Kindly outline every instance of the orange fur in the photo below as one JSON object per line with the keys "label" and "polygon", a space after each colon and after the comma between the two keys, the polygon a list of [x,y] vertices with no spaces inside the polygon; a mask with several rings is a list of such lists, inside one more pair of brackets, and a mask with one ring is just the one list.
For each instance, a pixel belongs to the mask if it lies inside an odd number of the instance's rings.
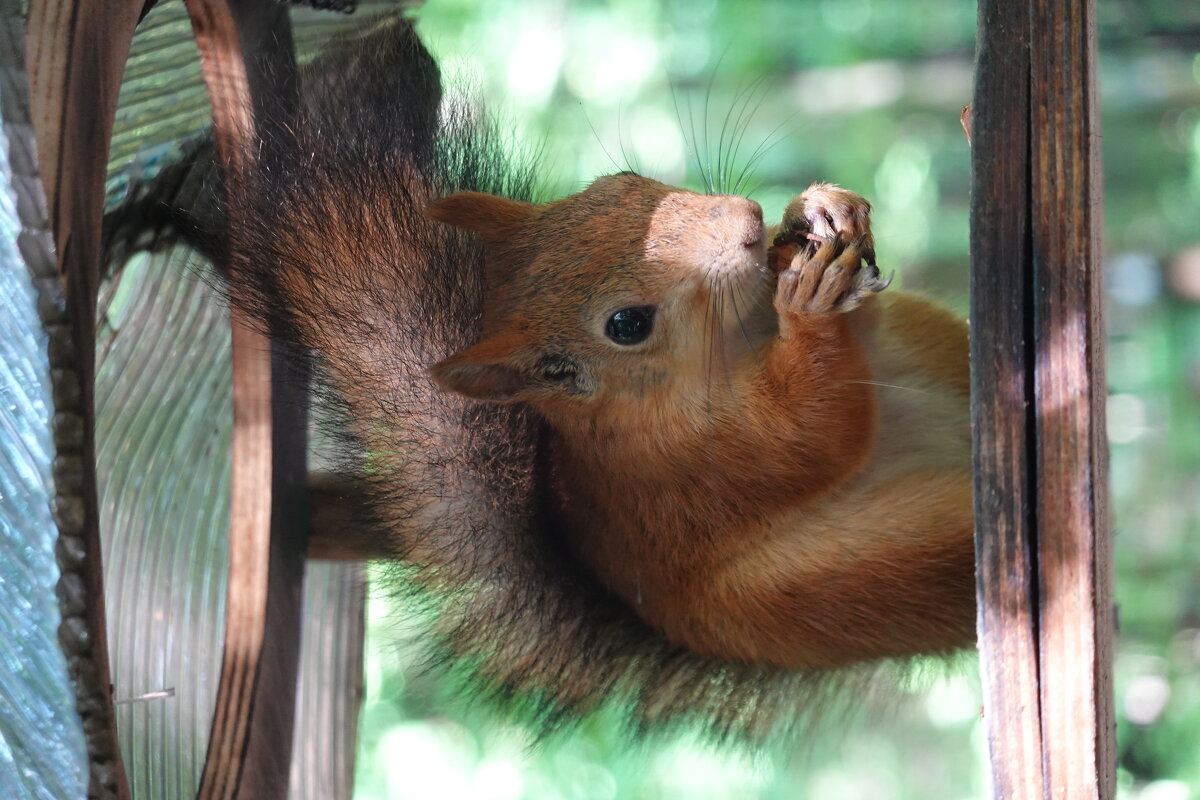
{"label": "orange fur", "polygon": [[[946,651],[972,642],[974,599],[965,322],[927,301],[893,291],[874,297],[873,249],[866,201],[833,186],[816,185],[790,205],[770,250],[758,205],[739,197],[698,195],[624,173],[598,180],[579,194],[540,207],[467,192],[434,202],[431,217],[481,233],[489,249],[482,341],[435,365],[433,375],[444,387],[481,400],[531,403],[551,424],[554,489],[572,551],[607,587],[670,640],[705,655],[791,667],[834,666],[867,659]],[[617,309],[654,307],[654,330],[644,342],[627,347],[605,338],[605,322]]]}

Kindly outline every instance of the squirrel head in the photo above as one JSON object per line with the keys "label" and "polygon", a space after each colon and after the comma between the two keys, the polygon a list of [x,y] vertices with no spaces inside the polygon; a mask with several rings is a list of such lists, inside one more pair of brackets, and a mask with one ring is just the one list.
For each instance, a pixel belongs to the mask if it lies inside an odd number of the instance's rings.
{"label": "squirrel head", "polygon": [[538,206],[474,192],[458,193],[432,203],[427,213],[436,220],[477,232],[486,244],[486,287],[481,341],[433,366],[432,374],[443,388],[477,399],[496,402],[529,401],[543,410],[584,411],[602,404],[644,403],[650,393],[695,387],[694,381],[720,380],[777,329],[772,300],[775,279],[767,267],[765,233],[760,205],[743,197],[701,194],[674,188],[629,172],[597,179],[582,192]]}

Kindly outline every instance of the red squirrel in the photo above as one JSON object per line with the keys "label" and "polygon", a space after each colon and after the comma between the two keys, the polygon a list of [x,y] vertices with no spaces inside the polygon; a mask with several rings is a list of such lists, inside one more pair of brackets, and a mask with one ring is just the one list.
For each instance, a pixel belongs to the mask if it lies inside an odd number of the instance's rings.
{"label": "red squirrel", "polygon": [[736,196],[695,194],[629,173],[599,179],[579,194],[539,206],[476,193],[454,194],[429,206],[432,218],[478,232],[487,246],[482,340],[433,366],[440,386],[481,401],[530,403],[551,427],[550,458],[564,537],[582,563],[668,640],[709,656],[790,667],[837,666],[866,659],[950,650],[970,643],[975,626],[966,325],[961,319],[916,296],[880,291],[865,200],[835,186],[816,184],[790,204],[771,248],[758,203]]}
{"label": "red squirrel", "polygon": [[[430,640],[483,693],[516,703],[547,728],[608,703],[638,726],[700,719],[719,734],[764,735],[825,696],[829,685],[911,656],[948,653],[972,644],[974,607],[966,323],[928,300],[887,288],[878,277],[867,202],[849,191],[817,183],[789,205],[779,226],[765,228],[759,205],[742,197],[690,193],[629,172],[600,178],[576,195],[534,204],[535,168],[501,148],[501,137],[471,103],[443,101],[438,69],[406,20],[392,19],[332,46],[301,76],[305,100],[296,118],[257,121],[262,149],[222,178],[225,201],[211,237],[224,240],[223,274],[230,297],[317,367],[329,406],[339,412],[353,488],[345,502],[364,500],[363,520],[404,568],[401,587],[431,605]],[[187,225],[205,227],[198,211]]]}

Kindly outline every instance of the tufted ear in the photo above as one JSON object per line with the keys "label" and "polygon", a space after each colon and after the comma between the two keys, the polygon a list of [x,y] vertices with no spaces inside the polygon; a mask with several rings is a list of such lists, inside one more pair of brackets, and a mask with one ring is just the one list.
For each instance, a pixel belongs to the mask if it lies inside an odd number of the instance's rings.
{"label": "tufted ear", "polygon": [[426,209],[426,214],[433,219],[455,226],[475,231],[481,234],[489,245],[512,238],[529,220],[536,206],[530,203],[514,201],[501,197],[478,192],[469,191],[456,193],[432,202]]}
{"label": "tufted ear", "polygon": [[533,375],[526,366],[528,341],[522,336],[512,333],[501,333],[486,339],[439,362],[430,369],[431,375],[442,388],[478,400],[501,403],[515,402],[523,399],[535,380]]}

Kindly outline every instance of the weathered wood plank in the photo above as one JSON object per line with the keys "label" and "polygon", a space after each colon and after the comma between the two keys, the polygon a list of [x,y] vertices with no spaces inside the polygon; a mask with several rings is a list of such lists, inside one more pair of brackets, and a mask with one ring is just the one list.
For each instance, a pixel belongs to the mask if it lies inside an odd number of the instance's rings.
{"label": "weathered wood plank", "polygon": [[[210,743],[198,797],[205,800],[268,799],[287,797],[300,645],[301,593],[308,524],[305,479],[307,376],[297,374],[281,351],[235,308],[232,314],[234,403],[233,470],[231,496],[230,569],[224,656]],[[231,175],[256,151],[255,117],[289,115],[296,106],[295,66],[285,6],[265,3],[187,0],[212,105],[218,158]]]}
{"label": "weathered wood plank", "polygon": [[1036,567],[1030,548],[1033,535],[1029,404],[1032,393],[1028,319],[1030,238],[1028,212],[1029,17],[1025,4],[988,0],[980,4],[976,84],[972,115],[974,191],[972,201],[971,340],[979,642],[995,798],[1036,798],[1042,794],[1042,744],[1038,704]]}
{"label": "weathered wood plank", "polygon": [[1098,106],[1096,96],[1096,33],[1094,0],[1036,0],[1032,3],[1031,72],[1032,213],[1034,296],[1034,338],[1036,342],[1035,405],[1038,457],[1037,511],[1040,613],[1041,701],[1046,797],[1115,797],[1115,752],[1111,694],[1111,642],[1113,633],[1110,542],[1107,509],[1103,293],[1099,238],[1102,225]]}
{"label": "weathered wood plank", "polygon": [[143,1],[120,0],[104,3],[81,0],[30,0],[27,20],[26,39],[30,115],[37,141],[39,169],[45,192],[49,229],[53,232],[65,302],[66,324],[51,345],[51,360],[55,376],[55,445],[58,456],[56,514],[60,532],[83,544],[70,563],[82,572],[87,600],[81,616],[63,619],[69,662],[87,742],[91,767],[88,792],[90,797],[129,797],[115,730],[108,659],[95,462],[94,406],[95,322],[103,202],[109,144],[122,73]]}
{"label": "weathered wood plank", "polygon": [[1111,579],[1106,502],[1102,298],[1098,240],[1100,188],[1095,85],[1095,29],[1093,0],[1034,0],[1018,4],[987,0],[981,4],[975,101],[972,107],[974,190],[972,210],[972,345],[980,647],[995,798],[1112,798],[1115,772],[1111,694]]}

